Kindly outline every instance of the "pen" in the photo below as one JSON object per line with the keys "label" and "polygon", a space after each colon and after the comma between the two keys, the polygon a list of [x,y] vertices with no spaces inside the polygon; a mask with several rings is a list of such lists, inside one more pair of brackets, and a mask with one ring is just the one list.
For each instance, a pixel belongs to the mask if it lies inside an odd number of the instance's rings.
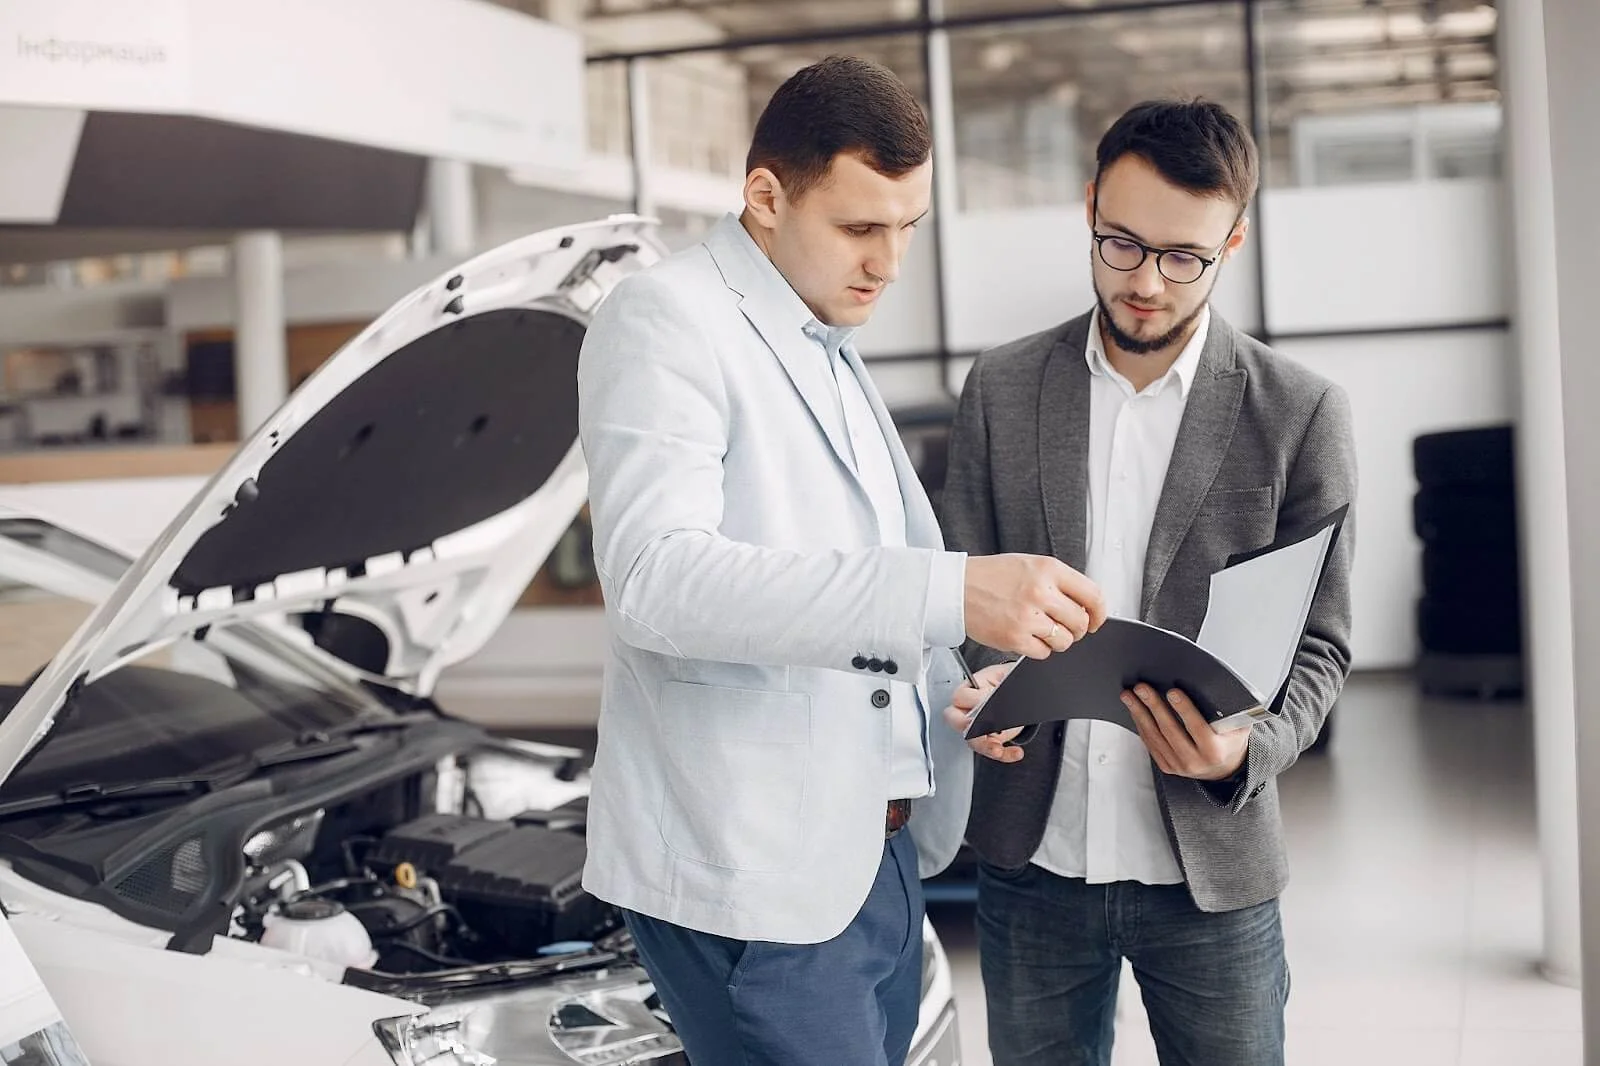
{"label": "pen", "polygon": [[959,648],[950,648],[951,651],[962,670],[969,685],[975,689],[979,688],[978,683],[962,653]]}

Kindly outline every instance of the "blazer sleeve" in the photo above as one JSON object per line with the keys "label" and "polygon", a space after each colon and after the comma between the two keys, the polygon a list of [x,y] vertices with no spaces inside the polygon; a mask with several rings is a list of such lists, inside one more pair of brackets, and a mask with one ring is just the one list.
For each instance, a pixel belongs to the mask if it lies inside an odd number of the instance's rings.
{"label": "blazer sleeve", "polygon": [[[950,628],[952,594],[959,620],[963,560],[953,553],[906,547],[798,552],[735,541],[719,532],[724,513],[723,458],[729,448],[731,404],[714,339],[704,324],[707,300],[698,308],[674,285],[647,271],[627,279],[601,304],[582,344],[578,368],[580,438],[589,473],[595,561],[615,632],[627,644],[665,655],[721,662],[850,670],[857,655],[893,660],[906,681],[924,674],[929,631]],[[941,598],[930,615],[930,589]]]}
{"label": "blazer sleeve", "polygon": [[1351,598],[1350,580],[1354,549],[1357,471],[1349,401],[1341,388],[1329,384],[1320,399],[1290,469],[1277,527],[1282,533],[1302,530],[1341,506],[1350,506],[1308,618],[1307,628],[1290,673],[1281,716],[1252,726],[1245,765],[1221,796],[1214,787],[1207,792],[1236,811],[1260,794],[1267,782],[1290,767],[1315,740],[1348,675],[1350,666]]}

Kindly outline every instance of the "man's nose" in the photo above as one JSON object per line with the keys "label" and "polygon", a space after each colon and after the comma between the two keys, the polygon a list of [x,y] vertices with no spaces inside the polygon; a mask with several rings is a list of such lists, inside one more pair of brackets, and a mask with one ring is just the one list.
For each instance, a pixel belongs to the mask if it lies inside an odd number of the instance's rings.
{"label": "man's nose", "polygon": [[1153,298],[1159,296],[1164,292],[1165,280],[1160,273],[1157,263],[1157,257],[1150,253],[1139,267],[1132,272],[1131,285],[1133,293],[1142,298]]}
{"label": "man's nose", "polygon": [[886,238],[874,249],[864,268],[874,277],[879,279],[885,284],[893,283],[898,279],[901,259],[905,249],[897,235],[886,234]]}

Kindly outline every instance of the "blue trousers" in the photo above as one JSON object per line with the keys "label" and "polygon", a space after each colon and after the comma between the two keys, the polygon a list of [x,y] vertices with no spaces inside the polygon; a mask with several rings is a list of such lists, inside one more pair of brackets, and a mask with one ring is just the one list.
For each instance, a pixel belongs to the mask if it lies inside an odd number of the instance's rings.
{"label": "blue trousers", "polygon": [[1133,882],[1097,885],[1058,876],[1031,864],[1016,872],[980,865],[977,919],[981,969],[987,997],[989,1037],[994,1066],[1110,1066],[1115,1010],[1123,958],[1129,961],[1139,983],[1161,1066],[1284,1066],[1284,1010],[1290,986],[1277,901],[1225,914],[1200,912],[1184,885],[1149,886]]}
{"label": "blue trousers", "polygon": [[873,888],[858,915],[840,935],[821,944],[800,945],[739,941],[689,929],[632,912],[623,913],[643,961],[693,1066],[902,1066],[916,1030],[921,989],[923,901],[915,845],[904,830],[887,842]]}

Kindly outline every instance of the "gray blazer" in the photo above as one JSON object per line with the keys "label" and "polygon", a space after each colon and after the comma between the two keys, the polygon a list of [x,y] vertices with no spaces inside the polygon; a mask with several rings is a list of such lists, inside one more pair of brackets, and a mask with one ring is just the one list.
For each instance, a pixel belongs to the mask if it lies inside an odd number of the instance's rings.
{"label": "gray blazer", "polygon": [[[1352,504],[1294,664],[1281,717],[1253,725],[1245,767],[1233,781],[1209,784],[1163,775],[1152,765],[1167,830],[1196,904],[1205,911],[1232,911],[1277,897],[1288,879],[1276,780],[1315,739],[1348,674],[1352,551],[1356,468],[1348,402],[1341,389],[1230,327],[1214,312],[1149,538],[1140,616],[1151,623],[1194,637],[1202,624],[1212,575],[1232,554],[1269,544],[1277,535],[1303,528],[1342,505]],[[966,381],[954,427],[941,515],[948,547],[974,554],[1017,552],[1051,554],[1082,570],[1087,556],[1086,508],[1090,375],[1084,355],[1091,315],[982,354]],[[1006,765],[978,757],[967,840],[983,859],[1005,869],[1026,864],[1041,841],[1060,772],[1065,724],[1040,729],[1020,763]],[[990,649],[972,648],[972,655],[986,665],[1002,658]]]}

